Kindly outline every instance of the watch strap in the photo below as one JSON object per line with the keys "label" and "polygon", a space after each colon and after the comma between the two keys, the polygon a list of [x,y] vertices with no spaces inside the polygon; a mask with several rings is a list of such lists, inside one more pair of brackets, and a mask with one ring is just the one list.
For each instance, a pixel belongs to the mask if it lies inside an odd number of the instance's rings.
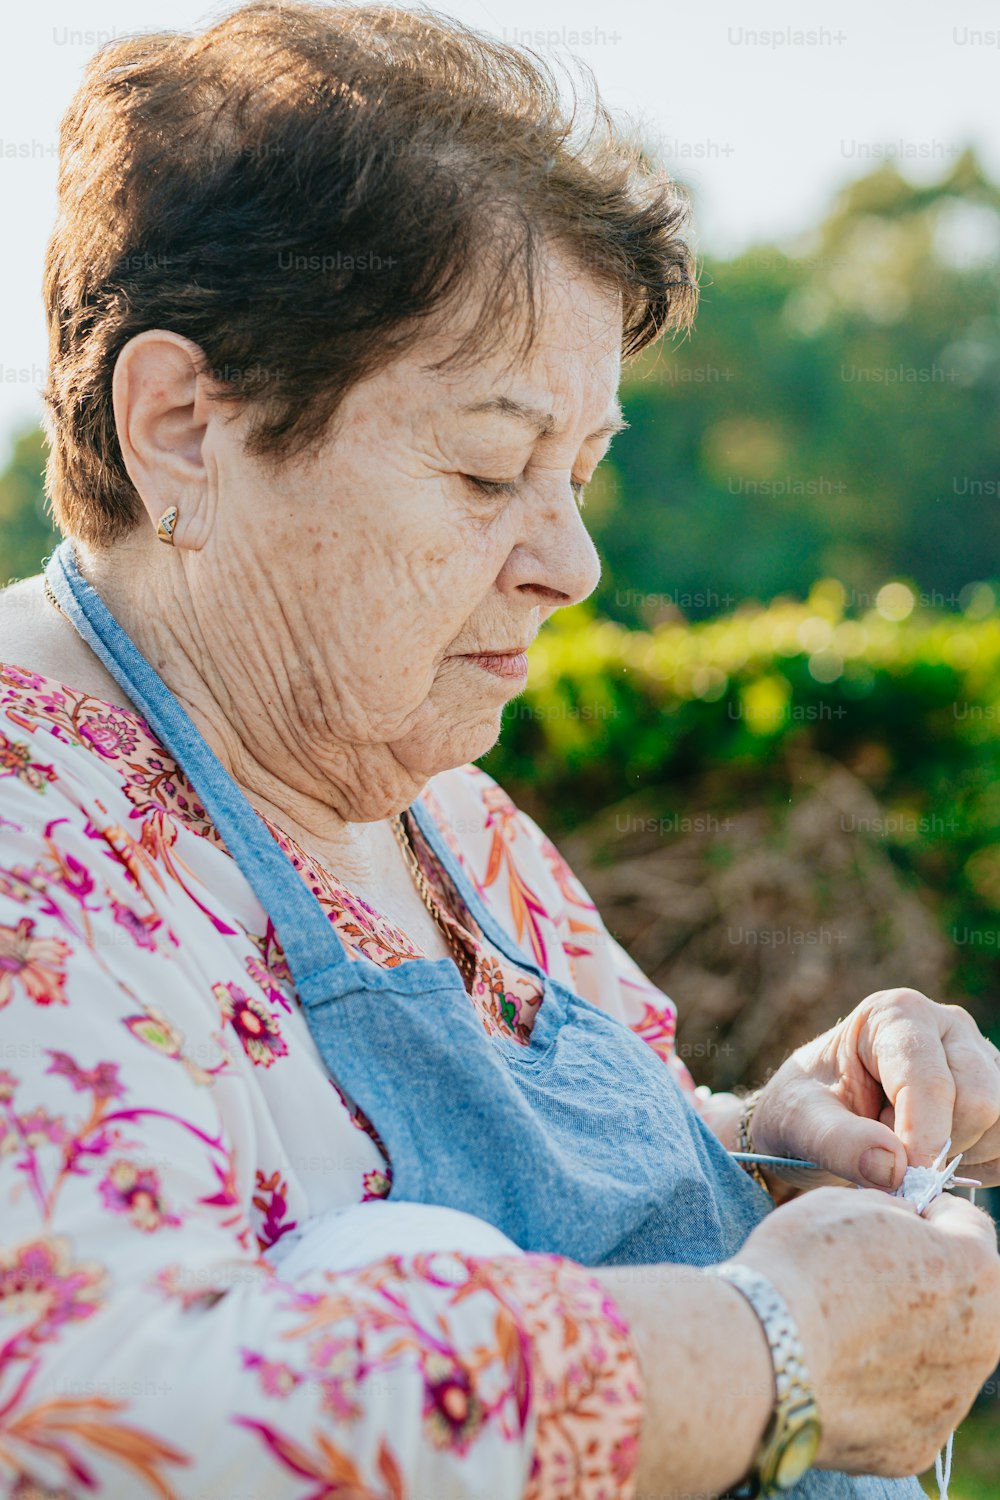
{"label": "watch strap", "polygon": [[772,1492],[762,1486],[760,1470],[764,1452],[772,1452],[792,1413],[808,1408],[815,1412],[816,1407],[804,1351],[795,1321],[785,1300],[765,1275],[738,1262],[725,1262],[708,1268],[714,1274],[727,1281],[743,1294],[759,1318],[771,1353],[774,1372],[776,1396],[773,1414],[750,1476],[728,1494],[735,1500],[750,1500],[759,1494]]}

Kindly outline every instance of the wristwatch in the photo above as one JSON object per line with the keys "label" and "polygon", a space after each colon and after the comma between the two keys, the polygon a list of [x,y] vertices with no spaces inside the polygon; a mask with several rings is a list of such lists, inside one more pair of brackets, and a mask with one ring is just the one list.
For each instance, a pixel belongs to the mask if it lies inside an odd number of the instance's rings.
{"label": "wristwatch", "polygon": [[745,1500],[778,1495],[792,1488],[812,1466],[819,1447],[822,1430],[803,1350],[794,1319],[783,1297],[764,1275],[738,1263],[726,1262],[707,1268],[736,1287],[750,1303],[761,1322],[771,1353],[775,1373],[776,1401],[773,1415],[757,1452],[750,1474],[737,1488],[730,1490],[724,1500]]}

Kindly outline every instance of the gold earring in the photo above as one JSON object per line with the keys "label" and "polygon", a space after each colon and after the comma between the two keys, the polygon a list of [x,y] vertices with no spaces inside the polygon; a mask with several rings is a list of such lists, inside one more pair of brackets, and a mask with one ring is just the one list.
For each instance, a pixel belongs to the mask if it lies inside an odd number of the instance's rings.
{"label": "gold earring", "polygon": [[170,545],[174,545],[174,532],[178,516],[178,510],[176,506],[172,506],[163,513],[160,519],[157,530],[157,536],[159,540]]}

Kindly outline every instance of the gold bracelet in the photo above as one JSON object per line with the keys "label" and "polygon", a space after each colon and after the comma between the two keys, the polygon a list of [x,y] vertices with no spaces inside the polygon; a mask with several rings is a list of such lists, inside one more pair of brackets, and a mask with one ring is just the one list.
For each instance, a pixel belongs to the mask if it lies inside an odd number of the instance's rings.
{"label": "gold bracelet", "polygon": [[[752,1141],[751,1126],[752,1117],[760,1097],[762,1090],[756,1089],[746,1096],[743,1102],[739,1122],[737,1149],[744,1152],[753,1152],[755,1148]],[[742,1162],[741,1164],[765,1191],[770,1195],[770,1189],[758,1163]]]}

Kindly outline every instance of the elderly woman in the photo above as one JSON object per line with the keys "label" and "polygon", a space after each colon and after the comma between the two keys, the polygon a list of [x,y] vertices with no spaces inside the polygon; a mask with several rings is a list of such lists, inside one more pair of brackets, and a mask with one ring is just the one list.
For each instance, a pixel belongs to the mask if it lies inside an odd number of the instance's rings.
{"label": "elderly woman", "polygon": [[[672,1050],[674,1008],[619,948],[551,842],[473,762],[496,741],[504,704],[525,686],[528,649],[549,614],[590,594],[599,574],[580,499],[617,428],[620,361],[693,316],[694,292],[678,194],[600,105],[581,133],[544,65],[429,11],[251,3],[201,33],[116,40],[95,57],[62,125],[58,219],[48,254],[50,496],[65,539],[41,575],[6,590],[1,601],[0,957],[4,1350],[0,1468],[6,1495],[210,1497],[688,1497],[792,1489],[803,1497],[918,1497],[916,1480],[1000,1356],[1000,1260],[987,1216],[964,1201],[939,1197],[924,1216],[892,1190],[950,1140],[982,1182],[1000,1181],[999,1057],[965,1012],[904,989],[873,995],[745,1099],[699,1093]],[[761,1152],[813,1160],[828,1174],[816,1191],[792,1194],[735,1162],[737,1135]]]}

